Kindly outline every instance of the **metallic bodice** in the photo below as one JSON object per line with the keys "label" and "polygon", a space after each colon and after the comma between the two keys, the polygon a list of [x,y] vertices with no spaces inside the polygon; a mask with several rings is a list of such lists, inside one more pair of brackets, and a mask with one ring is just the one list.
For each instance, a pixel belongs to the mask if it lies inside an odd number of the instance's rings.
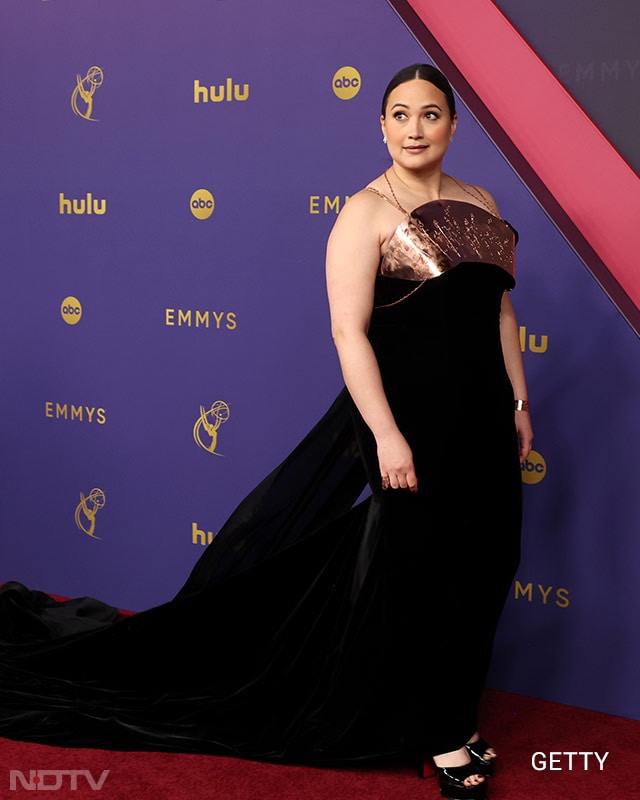
{"label": "metallic bodice", "polygon": [[489,263],[502,268],[514,279],[515,275],[515,246],[517,235],[514,229],[506,222],[474,204],[456,200],[433,200],[415,209],[396,228],[381,259],[380,274],[386,277],[423,281],[440,275],[463,262]]}

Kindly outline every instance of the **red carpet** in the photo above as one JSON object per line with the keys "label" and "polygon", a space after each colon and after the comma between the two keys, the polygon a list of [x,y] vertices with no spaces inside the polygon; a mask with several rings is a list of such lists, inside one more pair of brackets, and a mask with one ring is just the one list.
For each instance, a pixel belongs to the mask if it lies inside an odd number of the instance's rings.
{"label": "red carpet", "polygon": [[[436,779],[419,780],[409,767],[373,769],[325,769],[277,766],[217,757],[153,753],[125,753],[97,750],[79,750],[20,743],[0,738],[0,798],[25,798],[35,796],[14,776],[15,789],[11,790],[10,770],[19,770],[29,782],[29,770],[89,770],[89,779],[98,782],[105,770],[110,770],[99,790],[92,789],[85,775],[77,775],[77,789],[71,789],[71,775],[45,776],[43,783],[62,786],[51,795],[59,800],[82,800],[91,796],[107,800],[335,800],[436,800],[439,796]],[[490,784],[490,800],[629,800],[640,795],[640,722],[506,693],[489,690],[483,705],[483,734],[499,748],[501,759],[500,768]],[[573,756],[573,770],[568,770],[568,756],[557,756],[560,769],[535,771],[532,766],[533,753],[564,753],[574,751],[609,753],[601,771],[595,756],[587,756],[587,770],[584,756]]]}

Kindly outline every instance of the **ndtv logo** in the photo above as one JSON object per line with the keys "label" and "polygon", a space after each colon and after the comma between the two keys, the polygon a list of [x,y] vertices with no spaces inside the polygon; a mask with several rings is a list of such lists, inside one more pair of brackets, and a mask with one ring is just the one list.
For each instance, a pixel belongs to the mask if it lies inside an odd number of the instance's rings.
{"label": "ndtv logo", "polygon": [[21,770],[10,770],[10,790],[15,791],[18,787],[18,781],[22,788],[31,791],[57,791],[68,785],[71,790],[77,790],[79,786],[79,777],[85,780],[93,791],[101,790],[111,770],[103,770],[97,781],[89,770],[29,770],[29,778],[27,779]]}

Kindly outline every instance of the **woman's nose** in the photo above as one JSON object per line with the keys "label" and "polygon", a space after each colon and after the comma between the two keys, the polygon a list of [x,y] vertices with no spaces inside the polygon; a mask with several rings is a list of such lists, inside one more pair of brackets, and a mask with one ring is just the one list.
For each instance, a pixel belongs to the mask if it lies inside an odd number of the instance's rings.
{"label": "woman's nose", "polygon": [[411,123],[409,137],[415,139],[420,139],[423,137],[421,121],[418,119]]}

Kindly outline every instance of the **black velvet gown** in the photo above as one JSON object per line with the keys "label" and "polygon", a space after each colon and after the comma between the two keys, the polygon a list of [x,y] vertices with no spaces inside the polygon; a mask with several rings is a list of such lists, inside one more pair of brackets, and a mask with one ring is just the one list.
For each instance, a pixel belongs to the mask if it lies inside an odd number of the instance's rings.
{"label": "black velvet gown", "polygon": [[[502,294],[514,286],[514,230],[476,205],[457,201],[434,201],[417,208],[397,229],[381,264],[370,334],[392,410],[414,453],[420,492],[381,491],[374,440],[345,391],[290,456],[243,501],[202,556],[179,594],[167,603],[125,619],[116,619],[116,610],[87,598],[60,605],[18,583],[6,583],[0,592],[0,736],[65,746],[208,753],[290,763],[325,764],[413,758],[458,749],[473,734],[496,627],[519,559],[521,487],[512,393],[501,350],[499,324]],[[368,480],[373,492],[356,505]]]}

